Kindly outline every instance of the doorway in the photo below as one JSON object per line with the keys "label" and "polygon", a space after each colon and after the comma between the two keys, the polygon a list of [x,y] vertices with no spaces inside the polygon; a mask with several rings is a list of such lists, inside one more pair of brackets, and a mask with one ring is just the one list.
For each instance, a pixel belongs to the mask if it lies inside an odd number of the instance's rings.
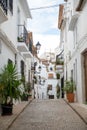
{"label": "doorway", "polygon": [[64,77],[62,77],[61,80],[61,98],[64,98]]}
{"label": "doorway", "polygon": [[84,70],[85,82],[85,100],[87,103],[87,51],[83,54],[84,56]]}
{"label": "doorway", "polygon": [[49,95],[49,99],[54,99],[54,95]]}

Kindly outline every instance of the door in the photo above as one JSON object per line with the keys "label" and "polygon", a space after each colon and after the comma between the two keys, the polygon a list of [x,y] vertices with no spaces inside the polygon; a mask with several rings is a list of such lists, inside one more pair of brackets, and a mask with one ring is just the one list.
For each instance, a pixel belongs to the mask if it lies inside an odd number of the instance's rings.
{"label": "door", "polygon": [[54,95],[49,95],[49,99],[54,99]]}
{"label": "door", "polygon": [[61,80],[61,98],[64,98],[64,76]]}
{"label": "door", "polygon": [[85,52],[84,55],[84,69],[85,81],[85,101],[87,101],[87,52]]}

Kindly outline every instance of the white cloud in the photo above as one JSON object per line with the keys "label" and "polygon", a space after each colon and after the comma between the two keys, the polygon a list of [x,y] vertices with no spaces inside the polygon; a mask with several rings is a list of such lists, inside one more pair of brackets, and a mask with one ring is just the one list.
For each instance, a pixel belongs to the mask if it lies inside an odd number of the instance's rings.
{"label": "white cloud", "polygon": [[58,35],[44,35],[40,34],[36,34],[32,37],[34,37],[34,45],[39,41],[41,45],[41,48],[39,54],[40,55],[46,51],[49,51],[54,52],[54,50],[58,45],[59,47],[60,40],[60,36]]}
{"label": "white cloud", "polygon": [[[58,27],[58,7],[54,8],[43,9],[31,11],[32,16],[32,20],[29,19],[28,22],[28,30],[32,31],[33,33],[34,44],[35,44],[39,41],[40,42],[42,46],[41,47],[40,54],[41,54],[45,51],[49,50],[50,52],[50,50],[53,51],[59,44],[59,36],[57,30],[58,30],[57,25]],[[42,7],[54,5],[59,5],[57,4],[63,3],[64,0],[28,0],[29,4],[29,7],[32,8]]]}

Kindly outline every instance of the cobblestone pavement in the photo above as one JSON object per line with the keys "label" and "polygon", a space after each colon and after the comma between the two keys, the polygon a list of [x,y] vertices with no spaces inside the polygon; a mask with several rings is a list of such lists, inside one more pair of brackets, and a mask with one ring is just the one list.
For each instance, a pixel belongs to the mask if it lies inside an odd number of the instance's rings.
{"label": "cobblestone pavement", "polygon": [[58,100],[33,100],[30,105],[26,107],[26,108],[16,120],[13,124],[9,129],[10,130],[87,130],[87,126],[83,121],[72,109],[64,100],[60,99]]}

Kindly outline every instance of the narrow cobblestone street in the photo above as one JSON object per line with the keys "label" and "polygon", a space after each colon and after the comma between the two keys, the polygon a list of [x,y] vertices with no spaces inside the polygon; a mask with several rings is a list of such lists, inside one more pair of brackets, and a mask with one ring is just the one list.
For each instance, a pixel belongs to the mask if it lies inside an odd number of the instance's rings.
{"label": "narrow cobblestone street", "polygon": [[13,124],[9,129],[10,130],[87,130],[87,126],[79,116],[73,111],[71,107],[67,105],[67,104],[64,100],[60,99],[58,100],[34,100],[31,104],[30,103],[27,107],[16,120]]}

